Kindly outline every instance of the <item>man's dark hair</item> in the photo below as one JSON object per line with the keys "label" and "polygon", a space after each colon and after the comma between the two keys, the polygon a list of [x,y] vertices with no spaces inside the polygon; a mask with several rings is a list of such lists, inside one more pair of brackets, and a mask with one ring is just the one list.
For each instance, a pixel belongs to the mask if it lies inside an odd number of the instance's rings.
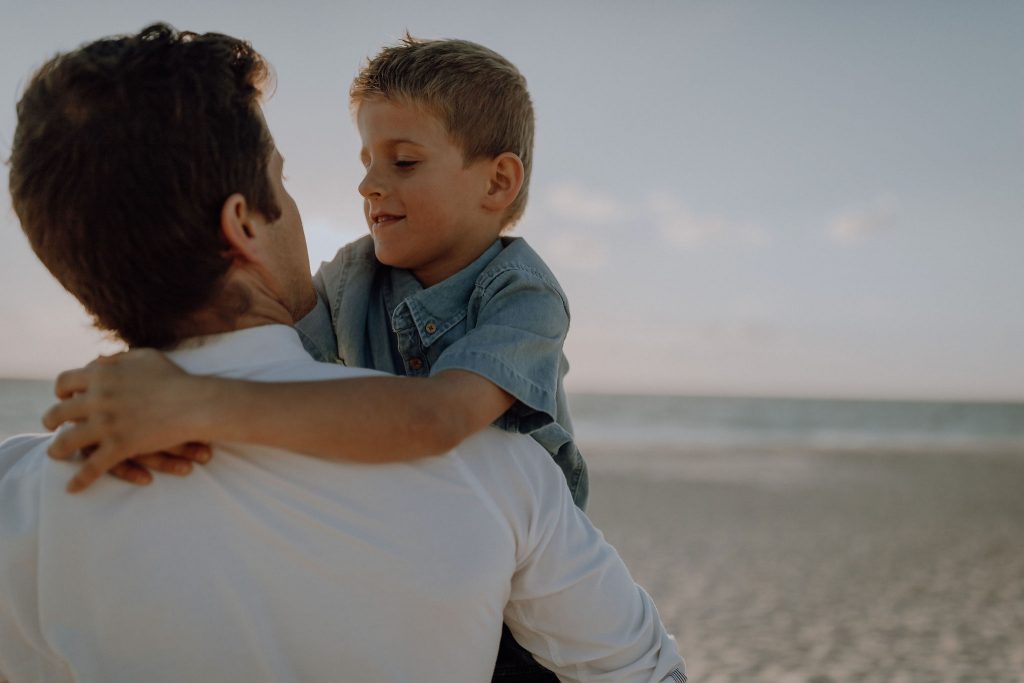
{"label": "man's dark hair", "polygon": [[220,228],[220,213],[226,198],[240,192],[251,207],[272,222],[280,216],[266,169],[273,145],[257,104],[270,77],[268,65],[249,43],[222,34],[179,32],[165,24],[155,24],[134,35],[102,39],[51,59],[33,76],[17,106],[18,122],[11,155],[9,184],[13,206],[35,252],[51,272],[92,314],[98,327],[116,332],[128,345],[165,347],[185,336],[184,321],[217,298],[230,263]]}

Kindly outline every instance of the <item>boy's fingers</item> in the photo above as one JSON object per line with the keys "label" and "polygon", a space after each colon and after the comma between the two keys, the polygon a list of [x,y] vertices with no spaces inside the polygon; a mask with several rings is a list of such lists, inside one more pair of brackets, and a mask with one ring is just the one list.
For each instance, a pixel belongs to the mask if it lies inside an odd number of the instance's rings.
{"label": "boy's fingers", "polygon": [[149,469],[160,472],[180,476],[188,475],[192,470],[192,462],[180,457],[165,453],[152,453],[132,458],[132,461]]}
{"label": "boy's fingers", "polygon": [[97,444],[102,440],[100,430],[93,424],[89,422],[71,424],[59,432],[54,438],[47,450],[49,456],[55,459],[68,459],[73,457],[80,451]]}
{"label": "boy's fingers", "polygon": [[122,350],[122,352],[118,352],[108,355],[100,355],[90,363],[87,367],[97,365],[108,365],[117,363],[129,353]]}
{"label": "boy's fingers", "polygon": [[164,453],[202,464],[207,464],[212,458],[212,449],[208,444],[196,442],[189,442],[165,450]]}
{"label": "boy's fingers", "polygon": [[72,478],[67,487],[68,493],[76,493],[86,488],[106,473],[124,460],[110,445],[104,444],[95,450],[83,463],[77,474]]}
{"label": "boy's fingers", "polygon": [[212,459],[213,455],[211,445],[204,443],[197,443],[193,442],[188,444],[188,453],[184,456],[202,464],[208,464]]}
{"label": "boy's fingers", "polygon": [[62,400],[58,403],[50,407],[44,415],[42,421],[45,428],[52,431],[58,428],[61,424],[83,419],[87,416],[86,399],[84,394],[79,393]]}
{"label": "boy's fingers", "polygon": [[108,473],[113,476],[133,484],[143,486],[152,483],[152,475],[143,467],[138,464],[131,461],[124,461],[114,466]]}
{"label": "boy's fingers", "polygon": [[88,388],[89,380],[91,373],[87,367],[70,370],[60,373],[55,383],[55,393],[58,398],[62,399],[66,399],[78,392],[82,392]]}

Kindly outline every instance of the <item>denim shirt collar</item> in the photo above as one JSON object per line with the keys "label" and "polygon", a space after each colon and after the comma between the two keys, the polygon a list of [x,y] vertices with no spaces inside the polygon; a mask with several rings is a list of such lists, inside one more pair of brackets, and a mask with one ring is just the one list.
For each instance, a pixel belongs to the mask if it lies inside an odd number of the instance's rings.
{"label": "denim shirt collar", "polygon": [[[396,332],[408,326],[402,322],[403,312],[406,308],[424,347],[428,347],[446,332],[465,318],[467,314],[466,303],[469,299],[478,278],[488,265],[502,250],[502,243],[499,238],[472,263],[448,278],[428,288],[424,289],[408,269],[392,269],[390,280],[391,295],[387,303],[391,317],[391,325]],[[394,300],[400,301],[397,306],[391,307]]]}

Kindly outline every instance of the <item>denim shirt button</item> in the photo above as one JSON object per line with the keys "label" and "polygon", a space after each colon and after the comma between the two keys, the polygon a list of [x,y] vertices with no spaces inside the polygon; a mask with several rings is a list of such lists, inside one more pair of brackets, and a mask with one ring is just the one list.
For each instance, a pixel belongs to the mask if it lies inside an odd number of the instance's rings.
{"label": "denim shirt button", "polygon": [[430,322],[425,325],[425,330],[427,334],[434,334],[437,329],[436,323]]}
{"label": "denim shirt button", "polygon": [[409,367],[413,370],[420,370],[423,366],[423,360],[417,357],[413,358],[409,359],[408,363]]}

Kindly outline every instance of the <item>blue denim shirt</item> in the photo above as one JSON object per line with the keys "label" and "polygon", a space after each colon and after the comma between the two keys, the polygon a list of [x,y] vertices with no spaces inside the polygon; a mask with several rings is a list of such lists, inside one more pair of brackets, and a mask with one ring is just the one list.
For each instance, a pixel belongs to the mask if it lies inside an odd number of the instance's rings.
{"label": "blue denim shirt", "polygon": [[385,266],[376,259],[370,235],[343,247],[331,262],[322,264],[314,280],[320,297],[317,307],[296,325],[309,352],[319,360],[375,369],[399,375],[429,376],[448,369],[461,369],[481,375],[513,396],[517,402],[494,423],[501,429],[530,435],[551,454],[564,473],[576,504],[584,509],[589,490],[586,466],[575,444],[563,381],[569,366],[562,349],[569,325],[569,307],[559,283],[537,254],[520,238],[500,238],[470,265],[437,285],[424,289],[409,271]]}

